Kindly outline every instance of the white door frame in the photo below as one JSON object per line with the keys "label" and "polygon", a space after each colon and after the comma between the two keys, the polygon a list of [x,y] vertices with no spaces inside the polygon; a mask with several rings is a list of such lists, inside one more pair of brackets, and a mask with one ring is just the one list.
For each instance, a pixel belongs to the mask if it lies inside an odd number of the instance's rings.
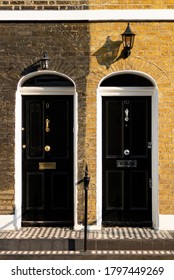
{"label": "white door frame", "polygon": [[[77,131],[78,133],[77,116],[78,108],[77,95],[75,83],[67,76],[57,72],[53,71],[49,71],[45,70],[46,71],[40,71],[34,72],[23,77],[19,81],[16,93],[16,100],[15,121],[16,119],[15,126],[15,214],[13,222],[14,228],[18,229],[21,227],[22,217],[22,152],[21,154],[22,148],[22,95],[74,95],[74,109],[74,228],[77,224],[77,193],[76,189],[77,175]],[[31,78],[40,75],[44,74],[55,75],[62,76],[70,81],[75,85],[71,87],[22,87],[25,81]]]}
{"label": "white door frame", "polygon": [[[128,70],[126,71],[121,71],[113,73],[103,78],[98,87],[97,92],[97,185],[97,214],[96,212],[97,220],[97,227],[101,228],[102,224],[102,97],[105,96],[151,96],[152,98],[152,159],[152,222],[154,230],[159,228],[158,195],[158,89],[156,83],[152,77],[142,72],[136,71]],[[105,79],[109,77],[120,74],[133,74],[144,77],[152,82],[154,86],[150,87],[100,87],[101,82]]]}

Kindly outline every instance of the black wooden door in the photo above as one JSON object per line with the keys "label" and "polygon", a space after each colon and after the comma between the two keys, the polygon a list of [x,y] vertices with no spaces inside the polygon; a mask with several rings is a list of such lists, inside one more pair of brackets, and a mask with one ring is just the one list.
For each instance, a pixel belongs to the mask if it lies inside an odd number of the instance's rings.
{"label": "black wooden door", "polygon": [[23,225],[33,224],[34,225],[73,225],[73,96],[22,96],[23,108],[22,131],[22,179],[23,183],[22,194],[22,219]]}
{"label": "black wooden door", "polygon": [[102,219],[104,224],[117,225],[152,225],[152,209],[151,170],[151,97],[103,97],[102,107],[103,125],[102,135],[103,147],[103,215]]}

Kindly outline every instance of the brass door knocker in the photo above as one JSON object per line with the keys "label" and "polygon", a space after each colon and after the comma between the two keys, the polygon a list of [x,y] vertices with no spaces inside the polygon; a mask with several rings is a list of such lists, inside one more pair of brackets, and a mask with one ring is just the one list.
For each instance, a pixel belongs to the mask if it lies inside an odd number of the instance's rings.
{"label": "brass door knocker", "polygon": [[50,120],[47,118],[46,117],[45,124],[45,130],[46,132],[50,132]]}

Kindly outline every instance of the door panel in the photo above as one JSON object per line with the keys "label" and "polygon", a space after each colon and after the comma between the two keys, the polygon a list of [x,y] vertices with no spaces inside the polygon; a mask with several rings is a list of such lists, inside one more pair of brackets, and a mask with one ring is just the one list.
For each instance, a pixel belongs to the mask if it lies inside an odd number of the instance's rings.
{"label": "door panel", "polygon": [[148,172],[146,171],[131,171],[130,174],[130,209],[148,209],[148,195],[147,197],[148,191]]}
{"label": "door panel", "polygon": [[148,116],[148,103],[143,100],[135,101],[137,100],[130,102],[130,114],[131,118],[130,127],[130,148],[132,156],[133,157],[137,158],[138,157],[143,158],[143,157],[147,158],[148,154],[147,153],[147,144],[148,140],[147,138],[150,132],[149,130],[148,132],[148,124],[146,116]]}
{"label": "door panel", "polygon": [[[50,124],[50,129],[54,135],[55,136],[50,139],[51,143],[52,148],[53,146],[52,154],[54,159],[57,158],[63,158],[67,159],[69,156],[69,127],[68,120],[70,116],[69,115],[69,103],[65,100],[61,100],[50,105],[49,109],[52,121]],[[66,114],[64,113],[67,112]]]}
{"label": "door panel", "polygon": [[[124,205],[124,199],[123,201],[124,195],[122,186],[124,182],[124,180],[123,171],[108,171],[106,177],[106,186],[107,190],[106,195],[106,204],[107,210],[119,209],[123,209]],[[117,188],[115,188],[115,186],[117,183]]]}
{"label": "door panel", "polygon": [[152,221],[151,204],[151,189],[149,185],[149,182],[151,178],[151,151],[148,144],[151,140],[151,97],[103,97],[102,106],[102,114],[103,118],[102,123],[102,131],[103,163],[103,215],[102,219],[104,224],[118,224],[125,225],[129,224],[134,225],[151,225]]}
{"label": "door panel", "polygon": [[[106,121],[107,124],[106,129],[106,144],[105,146],[106,150],[106,154],[108,158],[117,157],[121,157],[123,152],[123,127],[122,123],[123,121],[121,117],[123,108],[121,107],[123,106],[121,101],[116,102],[112,101],[114,102],[107,102],[106,105],[106,112],[107,110],[106,117],[107,118]],[[118,139],[117,135],[121,136]]]}
{"label": "door panel", "polygon": [[42,224],[47,225],[73,225],[73,136],[73,96],[23,96],[22,100],[23,104],[23,118],[22,122],[23,126],[22,143],[23,141],[22,157],[23,161],[22,168],[23,193],[22,198],[22,217],[23,225],[33,224],[34,225]]}
{"label": "door panel", "polygon": [[43,148],[42,150],[43,144],[43,134],[42,136],[43,129],[42,125],[43,127],[42,121],[43,123],[42,116],[42,103],[41,101],[33,102],[32,100],[27,103],[27,109],[28,115],[26,116],[27,120],[26,120],[29,125],[27,126],[28,132],[27,145],[29,148],[28,152],[30,153],[28,155],[30,158],[35,157],[43,157]]}
{"label": "door panel", "polygon": [[[27,200],[27,204],[26,209],[28,210],[40,208],[40,209],[44,209],[44,201],[43,178],[43,174],[31,173],[27,173],[27,184],[26,186],[28,195]],[[37,185],[37,189],[36,187]]]}
{"label": "door panel", "polygon": [[51,197],[52,201],[51,206],[52,204],[52,209],[59,209],[59,210],[63,209],[67,209],[71,206],[69,205],[70,203],[68,195],[67,197],[69,182],[69,177],[68,173],[58,173],[58,172],[52,174],[52,178],[51,183],[52,181],[51,188]]}

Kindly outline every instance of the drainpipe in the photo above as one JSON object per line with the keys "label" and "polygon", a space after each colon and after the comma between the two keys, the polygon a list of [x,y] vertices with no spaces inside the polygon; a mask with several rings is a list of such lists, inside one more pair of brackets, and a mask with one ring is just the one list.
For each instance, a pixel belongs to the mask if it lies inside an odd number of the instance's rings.
{"label": "drainpipe", "polygon": [[87,228],[88,220],[87,222],[88,218],[88,191],[89,187],[90,177],[88,173],[88,165],[86,164],[85,172],[84,181],[85,198],[85,206],[84,221],[84,251],[88,250],[87,249]]}

